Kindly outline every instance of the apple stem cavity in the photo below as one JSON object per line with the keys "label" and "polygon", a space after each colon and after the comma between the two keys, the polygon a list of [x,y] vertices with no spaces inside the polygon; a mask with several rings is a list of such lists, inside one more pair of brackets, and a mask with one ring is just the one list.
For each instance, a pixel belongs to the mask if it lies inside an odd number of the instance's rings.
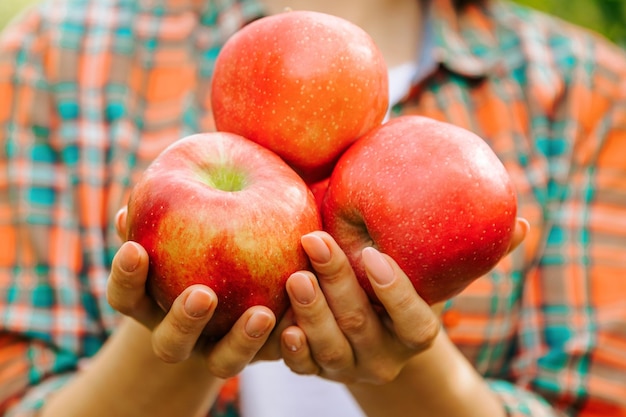
{"label": "apple stem cavity", "polygon": [[228,166],[221,166],[217,167],[213,167],[207,172],[203,172],[203,182],[216,189],[227,192],[235,192],[243,190],[246,186],[248,182],[248,176],[239,168]]}

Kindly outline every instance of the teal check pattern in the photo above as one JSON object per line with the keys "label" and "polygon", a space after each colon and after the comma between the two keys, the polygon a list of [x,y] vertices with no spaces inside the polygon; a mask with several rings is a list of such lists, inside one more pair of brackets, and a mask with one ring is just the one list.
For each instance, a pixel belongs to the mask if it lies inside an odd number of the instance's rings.
{"label": "teal check pattern", "polygon": [[[441,319],[449,336],[482,375],[513,417],[596,416],[626,416],[626,55],[595,35],[548,16],[506,2],[494,1],[458,12],[448,0],[433,0],[433,46],[422,79],[393,111],[393,115],[420,114],[466,127],[486,139],[506,166],[518,189],[519,214],[531,222],[531,230],[523,245],[449,303]],[[9,417],[34,416],[43,403],[100,349],[121,319],[106,302],[105,289],[111,260],[120,243],[112,222],[144,167],[169,143],[188,134],[214,129],[208,96],[213,63],[224,41],[241,26],[263,13],[254,1],[136,0],[46,0],[7,28],[0,38],[0,344],[0,413]],[[237,416],[236,379],[216,404],[212,416]]]}

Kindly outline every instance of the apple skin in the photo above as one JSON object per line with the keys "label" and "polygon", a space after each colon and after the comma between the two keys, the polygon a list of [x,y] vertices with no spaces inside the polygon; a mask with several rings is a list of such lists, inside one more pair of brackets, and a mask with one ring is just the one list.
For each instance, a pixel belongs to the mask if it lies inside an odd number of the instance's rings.
{"label": "apple skin", "polygon": [[313,195],[301,178],[278,156],[257,144],[234,134],[214,132],[189,136],[170,145],[153,161],[132,190],[128,206],[127,238],[142,244],[149,256],[148,292],[165,311],[169,310],[175,298],[187,287],[193,284],[203,284],[212,288],[218,296],[218,305],[213,317],[204,330],[205,337],[215,340],[222,337],[247,308],[256,305],[266,305],[280,318],[289,304],[284,284],[292,272],[311,268],[300,241],[302,235],[321,228],[321,218]]}
{"label": "apple skin", "polygon": [[369,35],[359,27],[336,16],[310,11],[287,11],[254,21],[233,35],[225,44],[216,59],[211,90],[212,109],[217,130],[236,133],[260,144],[278,154],[310,184],[328,176],[341,153],[356,139],[383,122],[388,106],[388,75],[383,56]]}
{"label": "apple skin", "polygon": [[419,116],[403,116],[391,120],[354,143],[342,156],[333,171],[321,209],[324,228],[346,253],[360,283],[374,302],[378,303],[361,261],[361,250],[367,246],[372,246],[392,257],[409,277],[420,296],[430,304],[446,300],[461,292],[474,280],[491,270],[506,253],[512,240],[517,210],[516,192],[505,167],[487,144],[474,133],[450,124]]}
{"label": "apple skin", "polygon": [[320,212],[321,214],[322,205],[324,197],[330,181],[330,176],[321,180],[308,185],[313,194]]}

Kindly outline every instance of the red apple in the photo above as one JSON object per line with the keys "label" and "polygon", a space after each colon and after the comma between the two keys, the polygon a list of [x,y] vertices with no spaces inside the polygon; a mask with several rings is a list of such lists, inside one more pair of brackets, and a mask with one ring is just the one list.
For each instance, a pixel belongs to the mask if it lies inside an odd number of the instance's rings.
{"label": "red apple", "polygon": [[504,166],[485,141],[473,133],[453,125],[418,116],[404,116],[392,120],[374,130],[351,146],[339,160],[332,174],[322,209],[323,225],[346,253],[362,285],[372,300],[377,301],[361,263],[361,250],[368,246],[373,246],[392,257],[410,278],[420,296],[431,304],[448,299],[460,292],[475,279],[491,270],[507,251],[511,242],[516,218],[516,192]]}
{"label": "red apple", "polygon": [[310,188],[315,198],[319,210],[321,211],[323,200],[330,180],[330,176],[319,181],[309,184],[309,188]]}
{"label": "red apple", "polygon": [[287,11],[282,13],[262,18],[247,25],[228,40],[216,59],[211,90],[212,108],[217,129],[239,134],[272,150],[284,159],[310,184],[328,176],[341,153],[355,140],[383,121],[388,105],[388,89],[387,68],[381,53],[369,35],[356,25],[335,16],[309,11]]}
{"label": "red apple", "polygon": [[218,305],[214,316],[204,330],[207,337],[217,339],[224,335],[247,308],[256,305],[266,305],[279,317],[285,310],[288,303],[284,282],[292,272],[309,268],[308,259],[300,243],[301,235],[321,228],[321,221],[314,197],[302,179],[277,155],[255,143],[234,134],[214,132],[186,137],[170,145],[153,161],[132,190],[128,208],[128,239],[139,243],[148,251],[150,262],[147,290],[166,312],[177,296],[191,284],[204,284],[212,288],[218,296]]}

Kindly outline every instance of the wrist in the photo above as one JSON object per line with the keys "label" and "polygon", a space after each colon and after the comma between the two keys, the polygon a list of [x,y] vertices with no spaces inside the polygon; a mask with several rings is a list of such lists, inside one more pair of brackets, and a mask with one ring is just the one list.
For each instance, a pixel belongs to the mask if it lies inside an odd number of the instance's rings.
{"label": "wrist", "polygon": [[42,411],[42,417],[64,416],[119,417],[142,415],[149,415],[155,417],[177,415],[205,415],[225,381],[210,374],[200,355],[194,355],[187,360],[174,364],[165,363],[154,354],[151,343],[151,332],[142,325],[132,319],[124,318],[117,329],[94,358],[81,369],[68,384],[53,396]]}
{"label": "wrist", "polygon": [[197,386],[204,386],[206,390],[218,392],[226,381],[209,373],[204,358],[200,352],[193,352],[188,359],[175,363],[168,363],[164,361],[155,354],[152,344],[152,332],[141,324],[131,318],[125,318],[120,327],[112,339],[112,349],[118,351],[125,350],[137,365],[137,370],[146,369],[150,370],[151,379],[165,383],[174,384],[182,389],[187,384]]}
{"label": "wrist", "polygon": [[377,416],[386,417],[411,415],[416,416],[440,415],[466,417],[481,417],[486,415],[494,417],[505,417],[505,411],[499,399],[490,389],[482,377],[453,344],[442,329],[429,349],[413,357],[401,371],[396,379],[382,386],[369,386],[362,384],[348,387],[368,416]]}

